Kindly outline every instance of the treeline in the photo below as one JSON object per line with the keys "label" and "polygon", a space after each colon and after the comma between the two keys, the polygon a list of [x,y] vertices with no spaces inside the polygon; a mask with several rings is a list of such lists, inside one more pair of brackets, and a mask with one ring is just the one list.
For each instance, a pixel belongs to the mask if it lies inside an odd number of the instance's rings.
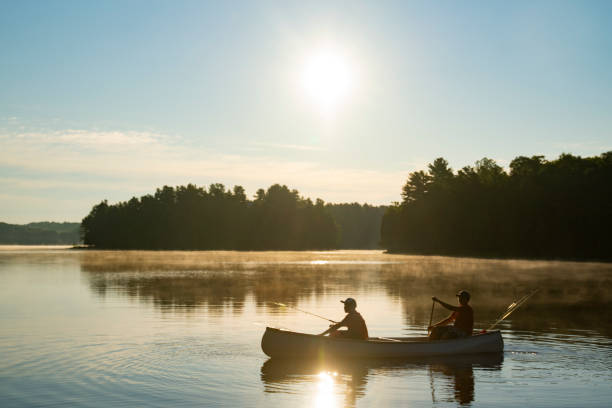
{"label": "treeline", "polygon": [[402,190],[402,202],[389,207],[383,218],[381,233],[382,246],[393,251],[410,251],[422,253],[514,257],[594,259],[612,259],[612,151],[599,156],[583,158],[565,153],[555,160],[549,161],[542,156],[516,157],[507,172],[493,160],[485,158],[456,172],[449,168],[446,160],[439,158],[429,165],[427,171],[412,172]]}
{"label": "treeline", "polygon": [[[371,245],[378,242],[382,212],[374,207],[351,204],[343,205],[325,204],[320,198],[314,202],[299,195],[298,191],[276,184],[265,190],[259,188],[253,200],[248,200],[242,186],[235,186],[231,191],[221,184],[211,184],[208,189],[191,184],[174,188],[166,185],[152,194],[111,205],[106,200],[94,206],[89,214],[82,221],[81,230],[84,243],[99,248],[135,249],[286,250],[347,248],[353,245]],[[343,234],[342,226],[346,227],[349,234]],[[339,222],[333,216],[338,216]]]}
{"label": "treeline", "polygon": [[62,223],[52,222],[36,222],[23,225],[11,224],[0,222],[0,244],[7,245],[62,245],[77,244],[80,242],[79,223],[72,223],[66,222]]}
{"label": "treeline", "polygon": [[331,204],[327,203],[326,208],[333,218],[338,226],[340,231],[340,238],[338,248],[343,249],[374,249],[380,247],[380,234],[382,218],[388,206],[376,206],[365,204],[353,203]]}

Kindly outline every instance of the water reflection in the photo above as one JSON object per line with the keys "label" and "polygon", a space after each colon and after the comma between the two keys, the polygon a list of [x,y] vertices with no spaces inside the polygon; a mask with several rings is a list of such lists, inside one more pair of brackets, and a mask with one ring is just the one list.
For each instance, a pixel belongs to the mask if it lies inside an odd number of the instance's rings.
{"label": "water reflection", "polygon": [[399,377],[412,377],[423,375],[428,377],[432,403],[441,402],[455,402],[462,405],[469,404],[475,400],[476,384],[474,369],[490,371],[501,371],[503,362],[503,353],[486,354],[437,358],[420,358],[416,360],[405,359],[399,360],[353,360],[321,361],[269,359],[261,366],[261,379],[264,385],[264,391],[268,393],[290,392],[294,385],[315,384],[315,407],[330,407],[335,406],[354,407],[360,398],[366,394],[368,380],[382,374],[388,376],[392,374]]}
{"label": "water reflection", "polygon": [[317,385],[314,389],[314,407],[354,406],[358,398],[363,396],[365,392],[369,370],[379,366],[381,362],[371,361],[319,361],[297,360],[281,360],[269,359],[261,366],[261,378],[264,384],[264,391],[269,393],[284,392],[291,389],[292,385],[300,385],[306,383],[311,383]]}
{"label": "water reflection", "polygon": [[315,396],[314,406],[318,408],[331,408],[337,406],[337,402],[335,398],[334,391],[335,381],[337,376],[337,372],[329,372],[323,371],[318,374],[317,385],[316,398]]}
{"label": "water reflection", "polygon": [[[609,406],[612,359],[612,264],[490,260],[386,255],[375,251],[359,252],[275,253],[98,251],[38,251],[0,251],[0,373],[0,406],[140,406],[207,405],[223,407],[248,406],[395,406],[454,406],[459,404],[485,406]],[[314,333],[327,327],[326,322],[290,309],[269,305],[273,300],[336,319],[342,315],[338,298],[354,295],[375,336],[403,336],[422,333],[431,309],[431,294],[452,302],[457,287],[471,290],[478,328],[491,321],[512,301],[536,286],[542,290],[502,326],[506,348],[504,364],[454,361],[351,362],[267,363],[259,345],[265,328],[252,323],[274,324]],[[436,307],[437,319],[445,312]]]}
{"label": "water reflection", "polygon": [[449,402],[455,401],[460,404],[469,404],[475,400],[475,383],[474,368],[483,369],[489,371],[497,371],[501,370],[503,361],[503,353],[495,353],[491,354],[486,354],[470,356],[458,356],[451,359],[447,359],[436,361],[434,360],[429,362],[430,377],[431,384],[432,402],[442,401]]}
{"label": "water reflection", "polygon": [[[399,304],[407,327],[421,326],[428,321],[432,294],[453,303],[457,288],[468,289],[473,295],[471,303],[475,311],[476,327],[483,327],[495,319],[511,301],[539,286],[542,290],[507,322],[506,329],[535,331],[552,327],[561,332],[579,329],[592,330],[612,338],[612,321],[609,305],[612,301],[612,264],[541,261],[491,260],[483,259],[389,255],[374,251],[310,252],[207,252],[87,251],[80,256],[80,265],[92,290],[103,298],[109,293],[118,294],[153,304],[163,310],[176,310],[183,312],[205,307],[208,313],[240,313],[248,297],[252,297],[259,315],[270,313],[270,302],[280,302],[295,306],[306,300],[321,299],[331,293],[346,295],[358,294],[363,298],[374,296],[383,297]],[[437,308],[435,319],[442,317],[445,312]]]}

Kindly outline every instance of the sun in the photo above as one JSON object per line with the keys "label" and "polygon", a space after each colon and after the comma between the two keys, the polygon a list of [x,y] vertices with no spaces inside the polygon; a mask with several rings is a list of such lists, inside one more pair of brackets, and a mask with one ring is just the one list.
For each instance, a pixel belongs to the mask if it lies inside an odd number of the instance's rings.
{"label": "sun", "polygon": [[308,98],[322,113],[329,114],[334,112],[347,101],[354,85],[354,71],[350,64],[349,59],[340,52],[331,48],[322,48],[307,58],[302,70],[300,80],[302,88]]}

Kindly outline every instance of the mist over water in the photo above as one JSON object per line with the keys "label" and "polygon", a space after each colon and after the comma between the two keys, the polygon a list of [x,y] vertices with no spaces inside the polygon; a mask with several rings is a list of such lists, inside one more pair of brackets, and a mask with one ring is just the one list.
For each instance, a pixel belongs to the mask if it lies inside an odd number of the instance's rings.
{"label": "mist over water", "polygon": [[[70,405],[85,406],[264,406],[432,406],[500,406],[606,406],[612,395],[608,385],[612,379],[611,264],[390,255],[375,251],[280,252],[82,251],[37,248],[25,250],[13,247],[0,249],[0,406]],[[344,315],[339,299],[354,296],[373,336],[425,335],[434,295],[452,304],[459,288],[471,292],[477,330],[488,327],[513,301],[536,288],[541,290],[500,326],[506,343],[503,355],[476,358],[428,359],[417,361],[387,361],[285,362],[268,360],[259,347],[266,324],[314,334],[327,328],[326,321],[271,303],[280,302],[336,320]],[[434,320],[445,318],[449,313],[436,305]]]}

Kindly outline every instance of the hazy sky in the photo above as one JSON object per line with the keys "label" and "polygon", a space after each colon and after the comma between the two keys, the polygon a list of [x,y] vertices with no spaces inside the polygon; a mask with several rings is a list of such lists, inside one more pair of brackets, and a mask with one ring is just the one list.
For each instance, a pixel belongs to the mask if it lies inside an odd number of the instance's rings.
{"label": "hazy sky", "polygon": [[515,156],[543,154],[551,160],[564,151],[589,157],[612,149],[612,1],[577,1],[395,2],[181,1],[78,1],[0,1],[0,221],[20,223],[39,220],[78,221],[102,198],[114,202],[153,192],[162,185],[219,183],[244,186],[250,195],[277,182],[299,190],[302,195],[332,202],[354,201],[384,204],[399,200],[401,187],[410,171],[421,169],[438,156],[446,157],[455,170],[487,156],[506,167]]}

